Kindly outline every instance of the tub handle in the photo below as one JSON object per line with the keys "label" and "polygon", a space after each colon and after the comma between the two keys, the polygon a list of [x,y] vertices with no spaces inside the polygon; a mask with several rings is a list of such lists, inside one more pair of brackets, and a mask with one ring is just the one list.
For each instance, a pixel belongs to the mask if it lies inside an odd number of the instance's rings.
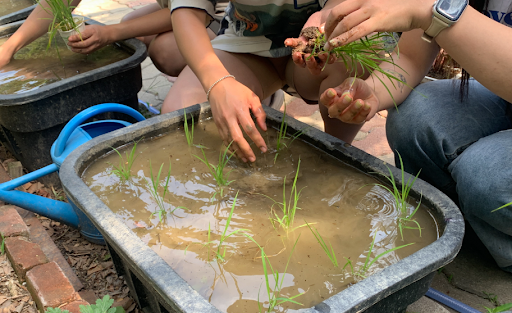
{"label": "tub handle", "polygon": [[99,114],[109,112],[114,112],[123,113],[128,115],[134,118],[139,122],[145,120],[144,116],[135,110],[125,105],[114,103],[104,103],[89,108],[79,113],[68,122],[61,132],[59,136],[55,142],[55,156],[60,157],[64,151],[66,146],[67,141],[75,129],[83,123],[89,119]]}

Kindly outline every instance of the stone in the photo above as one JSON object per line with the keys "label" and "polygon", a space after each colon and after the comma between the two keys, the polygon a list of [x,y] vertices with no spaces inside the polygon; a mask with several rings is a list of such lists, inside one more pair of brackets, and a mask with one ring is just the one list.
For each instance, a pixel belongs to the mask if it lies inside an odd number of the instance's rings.
{"label": "stone", "polygon": [[29,290],[38,307],[39,311],[43,312],[50,307],[55,308],[64,304],[82,300],[56,262],[51,262],[37,266],[27,272],[26,277],[28,290]]}
{"label": "stone", "polygon": [[20,281],[25,281],[27,271],[38,265],[40,265],[48,262],[47,257],[38,245],[29,241],[23,237],[12,237],[6,239],[5,244],[7,255]]}
{"label": "stone", "polygon": [[29,237],[29,232],[27,227],[23,220],[13,205],[7,205],[0,207],[0,232],[4,237],[23,236],[27,238]]}

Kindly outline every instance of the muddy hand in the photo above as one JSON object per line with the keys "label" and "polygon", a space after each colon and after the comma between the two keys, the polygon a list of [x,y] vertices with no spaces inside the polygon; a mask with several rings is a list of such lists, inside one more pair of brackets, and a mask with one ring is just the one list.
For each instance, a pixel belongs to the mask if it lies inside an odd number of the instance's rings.
{"label": "muddy hand", "polygon": [[378,110],[379,102],[371,87],[363,80],[356,78],[347,78],[342,84],[335,88],[330,88],[323,92],[320,98],[320,103],[328,108],[329,117],[338,119],[346,123],[356,124],[360,124],[372,118]]}
{"label": "muddy hand", "polygon": [[225,79],[216,85],[210,94],[210,103],[212,108],[212,112],[218,131],[226,146],[231,143],[231,150],[236,152],[236,155],[241,158],[243,162],[254,162],[256,157],[249,144],[245,139],[242,131],[243,130],[263,153],[267,152],[267,147],[252,118],[250,112],[255,116],[258,126],[265,131],[267,130],[265,122],[266,116],[259,99],[252,91],[242,84],[232,79]]}
{"label": "muddy hand", "polygon": [[[314,56],[304,51],[310,51],[312,47],[308,47],[308,41],[310,35],[304,35],[312,27],[307,27],[303,29],[300,38],[289,38],[285,40],[285,45],[289,47],[293,48],[292,55],[292,59],[296,65],[304,68],[308,68],[310,72],[314,75],[319,75],[324,68],[326,64],[331,64],[336,61],[336,57],[328,52],[322,51],[318,51]],[[317,28],[315,27],[314,35],[321,34],[323,33],[323,27]]]}
{"label": "muddy hand", "polygon": [[70,46],[72,51],[77,53],[88,54],[93,52],[112,42],[113,41],[109,39],[110,35],[107,27],[99,25],[87,25],[84,31],[79,35],[74,35],[69,37],[68,46]]}

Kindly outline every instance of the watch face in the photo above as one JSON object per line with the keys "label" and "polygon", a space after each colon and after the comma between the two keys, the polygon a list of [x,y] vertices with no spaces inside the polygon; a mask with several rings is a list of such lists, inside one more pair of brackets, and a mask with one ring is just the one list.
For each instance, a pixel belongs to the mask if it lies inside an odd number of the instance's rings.
{"label": "watch face", "polygon": [[438,13],[439,13],[448,19],[452,21],[457,21],[462,14],[468,3],[468,0],[439,0],[436,4],[436,9]]}

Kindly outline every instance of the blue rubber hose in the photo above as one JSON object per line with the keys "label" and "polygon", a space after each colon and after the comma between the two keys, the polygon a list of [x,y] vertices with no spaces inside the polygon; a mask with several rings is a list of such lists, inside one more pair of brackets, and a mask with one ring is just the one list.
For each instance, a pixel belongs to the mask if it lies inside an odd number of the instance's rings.
{"label": "blue rubber hose", "polygon": [[461,313],[481,313],[481,312],[467,305],[436,290],[430,287],[426,294],[426,296],[443,304]]}

